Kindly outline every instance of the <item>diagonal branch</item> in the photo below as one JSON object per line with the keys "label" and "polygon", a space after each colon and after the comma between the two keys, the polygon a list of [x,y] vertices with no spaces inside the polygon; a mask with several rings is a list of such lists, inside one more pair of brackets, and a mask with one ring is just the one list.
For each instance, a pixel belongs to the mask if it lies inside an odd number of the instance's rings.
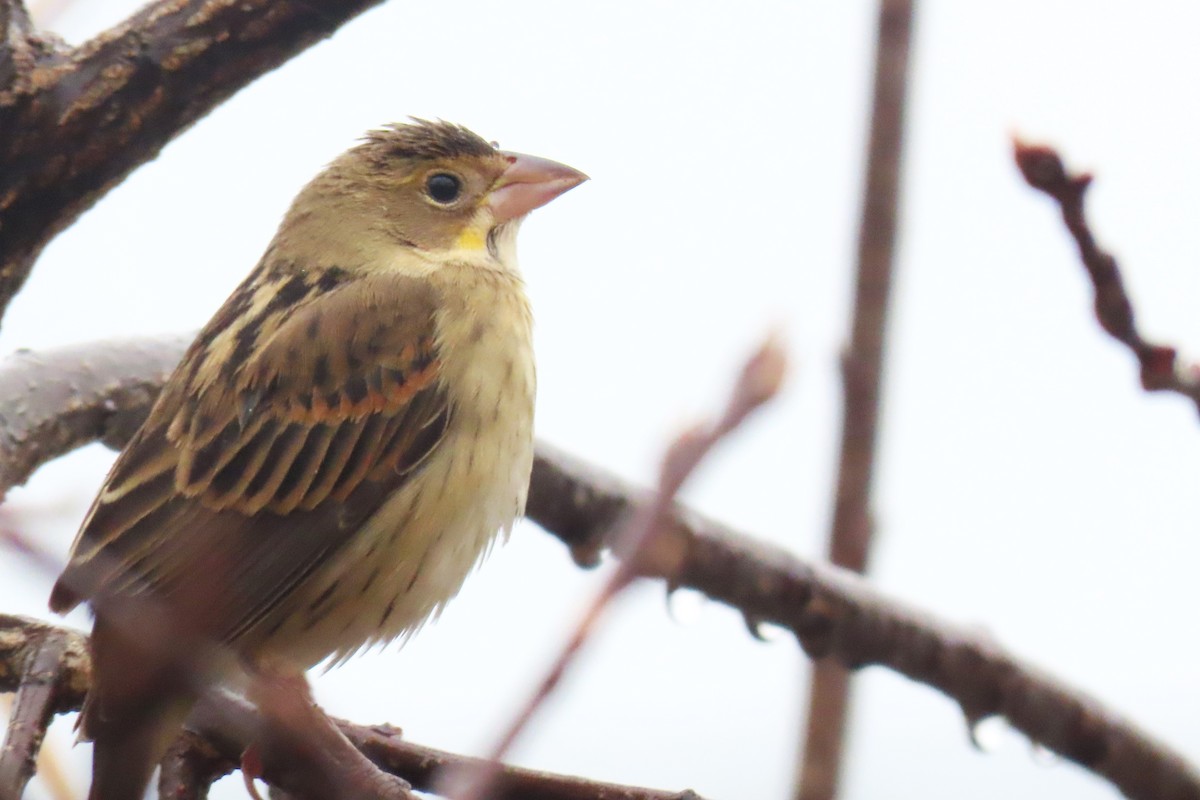
{"label": "diagonal branch", "polygon": [[1059,205],[1064,223],[1075,242],[1094,289],[1094,310],[1101,327],[1111,336],[1130,350],[1138,360],[1142,385],[1146,391],[1173,391],[1191,400],[1200,412],[1200,368],[1193,366],[1185,368],[1178,365],[1176,348],[1147,341],[1137,327],[1134,310],[1115,257],[1100,247],[1086,220],[1084,202],[1092,177],[1087,173],[1068,174],[1059,153],[1049,147],[1016,141],[1014,145],[1014,158],[1028,184],[1048,195]]}
{"label": "diagonal branch", "polygon": [[[1135,800],[1200,800],[1200,773],[1169,747],[1103,705],[1019,659],[992,642],[879,594],[854,573],[833,567],[805,563],[784,550],[750,538],[680,507],[673,512],[658,559],[643,560],[640,571],[664,578],[670,586],[693,588],[740,611],[751,622],[775,623],[792,631],[810,657],[831,657],[852,668],[876,664],[936,689],[958,703],[971,723],[999,715],[1035,742],[1101,776]],[[602,550],[616,526],[646,495],[612,476],[539,443],[527,508],[528,517],[562,540],[581,558]],[[39,366],[28,358],[0,364],[0,419],[9,429],[2,438],[23,443],[1,457],[24,458],[30,472],[37,465],[28,452],[47,458],[89,441],[94,429],[61,432],[53,447],[38,447],[21,428],[28,418],[13,411],[11,387],[22,385],[21,371]],[[132,383],[152,383],[156,371],[149,369],[124,376],[92,374],[76,386],[77,393],[64,412],[89,407],[109,416],[145,414],[148,406],[119,408],[111,398]],[[12,672],[0,667],[0,692],[17,686]],[[0,664],[6,663],[6,630],[0,617]],[[54,409],[44,408],[39,416],[50,418]]]}
{"label": "diagonal branch", "polygon": [[17,0],[0,0],[1,29],[10,45],[17,30],[19,47],[0,47],[0,223],[0,317],[23,284],[43,246],[135,168],[154,158],[166,143],[241,88],[332,33],[345,22],[382,0],[157,0],[122,23],[74,49],[29,33],[28,17]]}

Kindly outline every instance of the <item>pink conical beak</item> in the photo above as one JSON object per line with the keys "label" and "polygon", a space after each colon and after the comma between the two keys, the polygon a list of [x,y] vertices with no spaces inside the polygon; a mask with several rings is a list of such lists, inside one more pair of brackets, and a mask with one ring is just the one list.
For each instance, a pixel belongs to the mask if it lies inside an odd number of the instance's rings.
{"label": "pink conical beak", "polygon": [[488,199],[497,223],[503,223],[522,216],[542,206],[588,179],[587,175],[564,164],[533,156],[508,152],[501,153],[509,162],[508,168],[504,171]]}

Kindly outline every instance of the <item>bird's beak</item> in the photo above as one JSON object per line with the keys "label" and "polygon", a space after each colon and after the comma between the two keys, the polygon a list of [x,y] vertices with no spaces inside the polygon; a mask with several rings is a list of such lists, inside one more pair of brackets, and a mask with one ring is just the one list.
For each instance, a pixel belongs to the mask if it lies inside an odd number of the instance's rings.
{"label": "bird's beak", "polygon": [[587,175],[567,165],[534,156],[508,152],[501,152],[510,164],[500,177],[488,200],[497,223],[501,224],[525,215],[588,179]]}

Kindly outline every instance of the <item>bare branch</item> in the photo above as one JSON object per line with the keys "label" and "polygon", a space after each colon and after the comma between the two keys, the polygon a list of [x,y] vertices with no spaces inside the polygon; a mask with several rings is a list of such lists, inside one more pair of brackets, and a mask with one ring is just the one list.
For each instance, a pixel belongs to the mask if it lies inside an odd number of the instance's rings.
{"label": "bare branch", "polygon": [[172,744],[161,764],[158,783],[158,797],[174,800],[206,800],[211,784],[238,768],[238,761],[224,756],[204,737],[192,731],[185,731]]}
{"label": "bare branch", "polygon": [[1094,289],[1094,310],[1101,327],[1115,339],[1129,348],[1138,360],[1142,387],[1148,391],[1170,391],[1188,397],[1200,412],[1200,369],[1195,366],[1181,367],[1177,362],[1177,353],[1175,347],[1147,342],[1137,328],[1134,310],[1115,257],[1100,247],[1086,220],[1084,205],[1086,191],[1093,177],[1086,173],[1069,174],[1060,155],[1051,147],[1014,141],[1014,158],[1028,184],[1048,195],[1058,203],[1064,223],[1075,242]]}
{"label": "bare branch", "polygon": [[[464,757],[402,741],[400,730],[387,725],[365,726],[334,719],[341,732],[378,767],[389,774],[402,777],[419,790],[431,791],[439,775],[448,770],[473,770],[483,766],[484,760]],[[505,766],[489,800],[643,800],[703,800],[692,792],[675,793],[597,782],[538,771]],[[204,733],[205,739],[229,760],[239,759],[259,722],[255,709],[245,700],[225,692],[214,692],[201,703],[188,724]]]}
{"label": "bare branch", "polygon": [[[957,701],[972,724],[989,716],[1001,716],[1033,741],[1107,779],[1128,796],[1140,800],[1200,800],[1200,774],[1172,749],[1088,696],[1065,685],[982,638],[880,595],[855,574],[833,567],[807,564],[780,548],[749,538],[679,507],[673,513],[663,551],[672,557],[643,563],[643,572],[653,567],[673,587],[689,587],[741,611],[750,623],[771,622],[793,631],[806,652],[814,658],[831,657],[853,668],[876,664],[934,688]],[[618,524],[646,495],[614,477],[539,442],[527,510],[528,516],[580,554],[600,552]],[[113,385],[115,376],[93,373],[79,388],[78,403],[104,404],[110,397],[95,387]],[[11,668],[0,667],[0,691],[15,690],[18,681]],[[0,665],[9,664],[5,618],[0,616]],[[16,377],[22,361],[0,366],[0,387]],[[58,455],[19,436],[26,444],[16,451]],[[20,421],[0,395],[0,419]],[[131,373],[142,381],[151,381],[154,370]],[[81,444],[85,435],[76,430],[74,444]],[[138,408],[120,409],[134,417]],[[109,416],[119,411],[110,403]]]}
{"label": "bare branch", "polygon": [[31,69],[38,57],[40,40],[33,35],[33,25],[27,8],[21,0],[0,0],[0,88],[9,85],[20,71]]}
{"label": "bare branch", "polygon": [[[262,727],[260,713],[245,699],[216,690],[201,700],[187,725],[194,730],[177,741],[167,757],[160,780],[160,796],[184,800],[205,798],[210,784],[236,767]],[[0,693],[19,689],[22,680],[21,667],[37,649],[40,642],[53,637],[64,643],[50,706],[58,713],[79,709],[91,678],[85,637],[81,633],[27,618],[0,614]],[[445,770],[479,768],[484,760],[469,758],[402,741],[399,729],[386,725],[365,726],[334,719],[337,730],[384,772],[405,779],[421,790],[430,790],[438,774]],[[504,766],[495,792],[496,800],[704,800],[692,792],[675,793],[592,781],[540,771]],[[274,783],[275,773],[268,771],[264,777]]]}
{"label": "bare branch", "polygon": [[[862,573],[866,570],[873,531],[871,499],[884,358],[884,345],[895,256],[906,92],[915,0],[884,0],[879,4],[872,115],[858,241],[856,287],[850,344],[841,361],[844,395],[839,467],[828,552],[831,563]],[[831,660],[817,660],[812,668],[807,709],[808,721],[796,778],[795,795],[801,800],[830,800],[837,796],[850,694],[850,679],[843,666]]]}
{"label": "bare branch", "polygon": [[20,800],[26,786],[36,769],[38,755],[47,730],[55,714],[54,701],[64,656],[70,644],[68,635],[48,628],[32,645],[21,672],[20,687],[11,713],[3,747],[0,751],[0,797],[4,800]]}
{"label": "bare branch", "polygon": [[[21,0],[0,0],[0,45],[0,65],[7,64],[12,69],[11,63],[3,60],[10,58],[12,49],[21,45],[31,32],[32,28],[31,19],[27,8]],[[0,66],[0,78],[5,77],[4,67]]]}
{"label": "bare branch", "polygon": [[61,658],[61,676],[56,686],[53,708],[55,714],[79,709],[91,680],[91,670],[86,635],[27,617],[0,614],[0,693],[12,692],[20,690],[24,667],[31,660],[43,641],[52,637],[65,637],[65,645]]}
{"label": "bare branch", "polygon": [[85,638],[77,633],[30,619],[0,615],[0,691],[17,691],[0,757],[0,800],[19,800],[37,765],[37,757],[47,730],[55,714],[78,707],[88,686],[90,665]]}
{"label": "bare branch", "polygon": [[140,339],[57,349],[44,353],[20,352],[0,363],[0,498],[12,487],[23,483],[39,465],[96,439],[117,446],[124,444],[143,420],[167,376],[180,359],[191,337],[181,336],[162,340]]}
{"label": "bare branch", "polygon": [[[117,26],[72,50],[46,37],[21,36],[21,47],[1,47],[0,69],[0,183],[0,317],[22,285],[43,246],[135,168],[154,158],[166,143],[241,88],[323,38],[379,0],[157,0]],[[0,0],[8,42],[18,23],[28,29],[27,15],[16,0]]]}

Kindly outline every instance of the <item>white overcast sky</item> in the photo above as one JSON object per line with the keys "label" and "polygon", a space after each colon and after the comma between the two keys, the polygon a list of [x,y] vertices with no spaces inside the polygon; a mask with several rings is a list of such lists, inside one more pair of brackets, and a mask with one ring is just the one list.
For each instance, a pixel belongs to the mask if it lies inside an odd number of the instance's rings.
{"label": "white overcast sky", "polygon": [[[875,21],[873,2],[617,2],[389,2],[236,96],[141,169],[52,244],[3,322],[0,351],[198,328],[255,262],[294,191],[365,129],[412,114],[462,122],[505,147],[561,160],[590,173],[592,181],[536,213],[522,231],[521,255],[538,319],[539,435],[633,479],[649,480],[668,437],[719,405],[737,362],[770,327],[783,329],[794,363],[786,394],[707,464],[686,494],[696,507],[812,559],[820,556],[827,525],[838,416],[837,352],[845,336]],[[887,592],[969,626],[1110,703],[1191,756],[1200,756],[1194,624],[1200,426],[1185,401],[1142,394],[1131,357],[1105,338],[1091,316],[1089,288],[1050,203],[1024,187],[1009,159],[1012,133],[1059,144],[1072,164],[1098,173],[1089,208],[1098,232],[1121,259],[1147,333],[1200,351],[1200,240],[1198,7],[1192,2],[939,1],[918,7],[898,271],[887,374],[873,579]],[[726,798],[785,798],[790,781],[807,663],[788,637],[758,644],[727,609],[680,595],[670,615],[660,587],[644,586],[623,602],[514,756],[527,765]],[[442,618],[402,651],[372,652],[315,681],[329,711],[364,722],[393,721],[416,742],[481,753],[530,687],[599,578],[576,569],[556,541],[527,524],[494,556]],[[1113,789],[1000,729],[989,731],[990,753],[973,749],[955,705],[931,691],[874,668],[858,682],[846,798],[1113,798]],[[112,456],[95,447],[46,468],[10,505],[45,546],[62,555]],[[10,555],[0,565],[0,608],[43,615],[50,580]],[[131,12],[135,1],[74,2],[55,24],[73,42]],[[73,750],[81,789],[87,748]],[[64,750],[71,734],[64,724],[52,742]],[[239,783],[226,782],[222,797],[243,797]]]}

